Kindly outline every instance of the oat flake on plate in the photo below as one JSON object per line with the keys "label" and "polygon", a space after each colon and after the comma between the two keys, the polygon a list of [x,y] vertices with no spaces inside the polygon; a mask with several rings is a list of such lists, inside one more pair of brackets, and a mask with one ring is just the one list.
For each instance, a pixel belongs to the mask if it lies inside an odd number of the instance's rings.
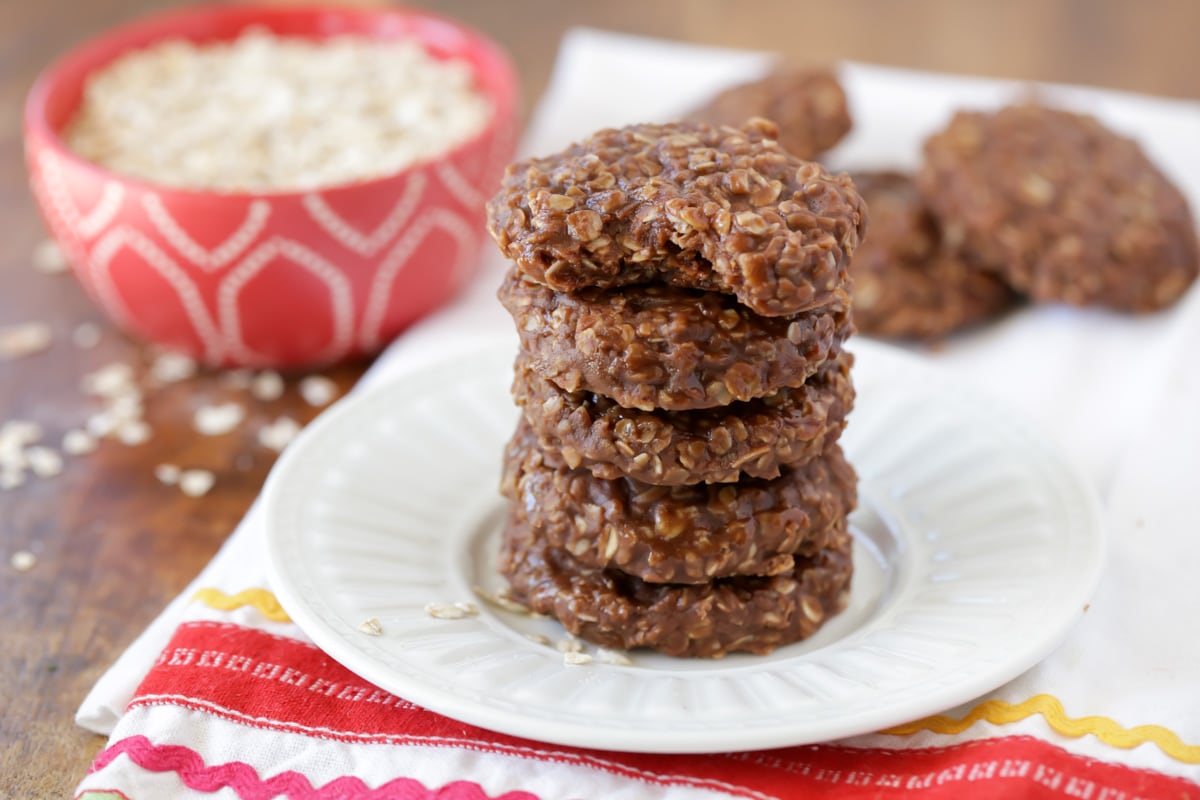
{"label": "oat flake on plate", "polygon": [[199,45],[174,39],[121,57],[89,78],[82,106],[64,133],[68,146],[80,156],[122,174],[174,187],[228,191],[303,190],[383,176],[445,151],[472,137],[484,127],[491,111],[490,103],[473,88],[471,68],[463,61],[434,59],[415,41],[382,42],[356,36],[341,36],[318,42],[251,29],[232,42]]}

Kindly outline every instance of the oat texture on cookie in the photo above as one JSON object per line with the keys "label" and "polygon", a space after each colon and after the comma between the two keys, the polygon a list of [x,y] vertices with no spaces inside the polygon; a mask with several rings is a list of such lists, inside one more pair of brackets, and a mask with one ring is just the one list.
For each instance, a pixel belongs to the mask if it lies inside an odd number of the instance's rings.
{"label": "oat texture on cookie", "polygon": [[798,69],[778,68],[761,78],[729,87],[689,113],[688,119],[719,125],[737,125],[756,117],[768,119],[777,124],[779,143],[795,156],[808,160],[818,159],[824,152],[834,147],[852,128],[846,95],[836,75],[831,71],[823,69]]}
{"label": "oat texture on cookie", "polygon": [[489,229],[502,251],[526,277],[559,291],[654,283],[732,294],[748,309],[766,317],[789,315],[830,304],[845,290],[848,263],[865,232],[866,208],[847,176],[828,174],[820,165],[795,158],[778,143],[774,124],[759,118],[740,128],[684,123],[605,129],[553,156],[533,159],[509,166],[500,191],[488,205]]}
{"label": "oat texture on cookie", "polygon": [[1136,141],[1113,132],[1092,116],[1028,103],[989,112],[962,111],[924,144],[925,162],[916,177],[923,198],[942,225],[945,240],[982,267],[997,274],[1014,289],[1037,302],[1052,302],[1136,312],[1154,311],[1172,304],[1194,281],[1200,268],[1196,231],[1192,214],[1182,193],[1148,158]]}

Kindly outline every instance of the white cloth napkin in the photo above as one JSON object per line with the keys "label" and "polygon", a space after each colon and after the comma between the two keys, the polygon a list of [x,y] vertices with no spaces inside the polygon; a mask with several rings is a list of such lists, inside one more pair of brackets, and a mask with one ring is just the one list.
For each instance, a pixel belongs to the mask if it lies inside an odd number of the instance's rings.
{"label": "white cloth napkin", "polygon": [[[999,396],[1035,421],[1096,484],[1104,503],[1112,556],[1092,607],[1058,650],[1038,666],[989,696],[1018,710],[988,715],[957,734],[934,726],[902,739],[877,733],[846,744],[875,747],[932,747],[1000,735],[1029,735],[1101,761],[1118,762],[1200,782],[1200,593],[1193,572],[1200,563],[1200,364],[1194,352],[1200,337],[1199,285],[1170,311],[1143,317],[1056,307],[1026,309],[931,350],[914,348],[962,381]],[[550,152],[600,127],[671,118],[720,87],[762,72],[769,60],[764,54],[702,48],[578,29],[566,35],[552,81],[523,141],[523,153]],[[919,161],[920,141],[959,108],[997,106],[1027,89],[1009,82],[926,74],[857,64],[842,64],[841,75],[852,103],[855,131],[826,160],[834,168],[912,167]],[[253,508],[218,555],[103,676],[78,710],[77,723],[96,732],[127,736],[142,724],[124,713],[133,693],[181,622],[209,618],[302,638],[289,623],[266,621],[251,607],[223,611],[192,602],[196,590],[208,586],[230,593],[266,584],[264,536],[259,512]],[[1040,88],[1051,101],[1097,114],[1114,128],[1136,138],[1200,209],[1200,105],[1075,87],[1047,86]],[[456,304],[405,333],[372,367],[363,385],[398,379],[421,364],[454,357],[500,337],[514,338],[511,321],[493,297],[504,266],[498,255],[488,254],[477,281]],[[491,791],[527,786],[514,776],[484,784]],[[960,718],[976,704],[947,713]],[[1106,720],[1077,722],[1092,715]]]}

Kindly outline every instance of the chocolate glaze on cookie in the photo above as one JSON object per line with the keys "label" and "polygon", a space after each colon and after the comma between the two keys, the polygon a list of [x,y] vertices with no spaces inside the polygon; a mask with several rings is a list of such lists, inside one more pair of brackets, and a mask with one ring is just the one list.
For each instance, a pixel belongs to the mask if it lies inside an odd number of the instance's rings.
{"label": "chocolate glaze on cookie", "polygon": [[585,470],[548,466],[527,423],[522,422],[506,450],[502,494],[523,507],[527,519],[547,544],[568,551],[582,566],[615,569],[651,583],[700,583],[734,575],[776,575],[793,569],[793,554],[810,556],[829,545],[840,523],[856,503],[856,475],[836,444],[820,457],[773,480],[746,479],[734,484],[703,484],[671,487],[655,486],[628,478],[600,479]]}
{"label": "chocolate glaze on cookie", "polygon": [[1005,108],[995,113],[959,112],[946,129],[925,142],[926,164],[917,177],[924,198],[940,220],[947,241],[984,266],[999,271],[1012,287],[1038,301],[1103,306],[1128,311],[1150,311],[1169,305],[1188,288],[1200,268],[1194,222],[1184,197],[1131,140],[1111,132],[1093,117],[1029,104]]}
{"label": "chocolate glaze on cookie", "polygon": [[824,70],[785,70],[773,72],[760,79],[730,87],[687,115],[688,119],[715,125],[739,125],[756,116],[772,120],[779,128],[778,142],[799,159],[812,160],[838,143],[853,126],[848,112],[846,96],[834,73]]}
{"label": "chocolate glaze on cookie", "polygon": [[658,285],[557,292],[510,272],[498,295],[513,317],[531,369],[567,391],[595,391],[628,408],[679,410],[708,408],[761,397],[787,387],[799,386],[827,360],[841,352],[842,343],[852,331],[848,298],[843,294],[840,299],[820,308],[787,317],[762,317],[746,309],[729,295]]}
{"label": "chocolate glaze on cookie", "polygon": [[629,649],[646,646],[672,656],[719,657],[738,651],[762,654],[813,635],[827,619],[845,608],[852,571],[851,540],[843,522],[838,526],[829,546],[810,557],[794,556],[790,570],[768,577],[744,576],[720,579],[701,585],[651,584],[617,571],[583,566],[566,551],[548,545],[530,525],[522,505],[514,503],[503,538],[499,569],[509,580],[513,598],[536,612],[554,616],[568,631],[600,646]]}
{"label": "chocolate glaze on cookie", "polygon": [[766,397],[717,408],[689,411],[643,411],[621,407],[610,399],[590,392],[567,392],[533,371],[524,353],[517,356],[513,393],[550,463],[586,468],[600,478],[628,477],[656,485],[735,482],[743,477],[777,478],[783,467],[799,465],[823,453],[840,436],[855,396],[849,373],[853,358],[845,352],[825,364],[801,387],[782,389]]}
{"label": "chocolate glaze on cookie", "polygon": [[868,205],[871,221],[871,235],[856,252],[851,269],[854,284],[852,296],[855,326],[864,333],[881,337],[904,338],[938,338],[983,320],[1015,304],[1017,296],[1000,277],[969,262],[964,255],[946,250],[937,224],[923,202],[912,178],[899,172],[852,173],[852,180]]}
{"label": "chocolate glaze on cookie", "polygon": [[865,206],[847,176],[827,174],[819,165],[796,158],[777,143],[775,126],[763,120],[752,120],[742,129],[690,123],[633,126],[601,131],[558,154],[509,166],[500,191],[488,204],[489,229],[500,248],[528,278],[560,291],[655,282],[733,294],[752,311],[767,316],[791,315],[837,301],[846,286],[848,263],[865,231]]}

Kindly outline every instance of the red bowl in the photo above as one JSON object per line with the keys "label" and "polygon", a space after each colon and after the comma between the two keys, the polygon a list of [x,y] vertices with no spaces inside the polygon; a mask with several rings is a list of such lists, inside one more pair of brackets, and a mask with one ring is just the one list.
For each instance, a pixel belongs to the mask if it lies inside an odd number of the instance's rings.
{"label": "red bowl", "polygon": [[[63,246],[77,276],[94,300],[126,331],[217,365],[296,367],[326,363],[376,351],[416,319],[450,299],[474,273],[485,232],[483,204],[512,155],[515,141],[517,81],[510,61],[493,42],[454,21],[414,10],[213,6],[153,16],[113,30],[78,47],[48,68],[31,88],[24,114],[26,158],[33,192],[50,230]],[[170,188],[115,174],[73,154],[58,135],[79,105],[86,77],[127,51],[169,38],[208,41],[232,39],[252,24],[282,34],[316,39],[350,33],[385,40],[416,38],[433,57],[463,59],[474,70],[477,88],[491,100],[494,115],[481,133],[451,151],[388,176],[309,191],[224,193]]]}

